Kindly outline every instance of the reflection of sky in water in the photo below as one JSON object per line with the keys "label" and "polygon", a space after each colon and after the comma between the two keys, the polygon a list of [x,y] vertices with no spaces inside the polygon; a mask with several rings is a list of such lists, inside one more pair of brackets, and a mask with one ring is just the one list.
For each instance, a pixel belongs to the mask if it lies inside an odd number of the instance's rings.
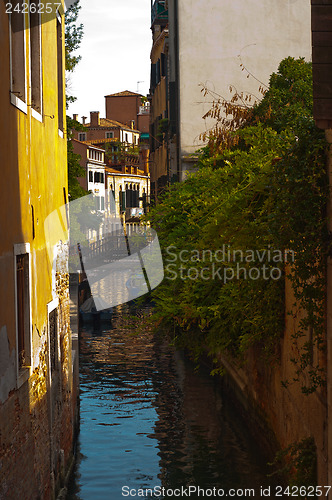
{"label": "reflection of sky in water", "polygon": [[205,488],[255,488],[257,492],[260,485],[270,484],[264,476],[265,462],[258,453],[257,445],[239,417],[230,406],[213,378],[204,373],[196,373],[191,365],[162,340],[152,336],[151,329],[143,320],[149,309],[133,309],[128,306],[123,306],[114,310],[112,324],[102,324],[98,330],[91,326],[82,329],[80,343],[81,425],[79,443],[80,452],[75,475],[68,500],[117,500],[122,498],[121,491],[122,486],[138,489],[161,485],[167,488],[195,485]]}
{"label": "reflection of sky in water", "polygon": [[109,307],[125,303],[143,294],[149,292],[143,275],[138,287],[132,281],[133,275],[142,275],[142,268],[138,257],[130,256],[126,258],[100,267],[96,271],[92,270],[86,270],[89,281],[92,295],[100,297],[107,303]]}

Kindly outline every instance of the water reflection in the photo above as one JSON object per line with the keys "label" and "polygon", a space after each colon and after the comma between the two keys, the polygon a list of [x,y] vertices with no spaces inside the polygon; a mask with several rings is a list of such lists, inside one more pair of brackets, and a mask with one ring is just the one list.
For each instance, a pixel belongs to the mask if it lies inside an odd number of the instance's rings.
{"label": "water reflection", "polygon": [[192,365],[159,338],[153,338],[150,329],[143,325],[145,316],[149,314],[149,308],[133,311],[126,305],[116,309],[111,325],[99,329],[83,328],[81,334],[81,429],[79,441],[79,456],[69,497],[73,500],[122,499],[121,488],[125,485],[136,490],[161,486],[172,488],[194,485],[204,488],[255,488],[258,494],[259,486],[266,486],[264,460],[255,452],[256,448],[243,424],[225,401],[215,380],[203,372],[196,373]]}

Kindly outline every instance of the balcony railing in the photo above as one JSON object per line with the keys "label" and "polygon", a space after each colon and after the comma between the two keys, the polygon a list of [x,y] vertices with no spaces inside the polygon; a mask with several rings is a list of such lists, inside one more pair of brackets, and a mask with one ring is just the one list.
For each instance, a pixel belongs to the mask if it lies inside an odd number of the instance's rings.
{"label": "balcony railing", "polygon": [[168,11],[166,7],[166,1],[164,0],[155,0],[152,6],[151,13],[151,24],[161,24],[165,25],[167,23],[168,17]]}
{"label": "balcony railing", "polygon": [[146,114],[150,114],[150,106],[140,106],[139,109],[139,114],[141,115]]}

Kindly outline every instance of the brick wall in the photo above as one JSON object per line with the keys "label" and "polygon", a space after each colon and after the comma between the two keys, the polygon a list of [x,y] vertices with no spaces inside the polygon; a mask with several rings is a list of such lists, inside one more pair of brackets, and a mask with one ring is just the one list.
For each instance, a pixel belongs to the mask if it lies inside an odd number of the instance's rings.
{"label": "brick wall", "polygon": [[77,388],[73,391],[69,297],[69,274],[62,270],[66,267],[65,256],[57,262],[56,283],[56,293],[60,303],[57,308],[58,318],[58,345],[59,361],[58,368],[51,373],[47,336],[45,331],[45,338],[39,351],[39,360],[30,377],[20,388],[12,391],[7,400],[0,405],[0,499],[21,500],[51,500],[62,485],[66,470],[72,458],[74,419],[77,414],[76,402]]}

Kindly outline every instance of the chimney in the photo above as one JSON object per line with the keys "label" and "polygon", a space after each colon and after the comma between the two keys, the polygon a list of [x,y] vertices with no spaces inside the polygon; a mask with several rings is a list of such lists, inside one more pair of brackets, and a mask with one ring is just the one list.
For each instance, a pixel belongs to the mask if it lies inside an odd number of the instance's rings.
{"label": "chimney", "polygon": [[100,120],[99,115],[100,115],[99,111],[92,111],[94,112],[90,112],[90,125],[91,127],[95,127],[100,126]]}
{"label": "chimney", "polygon": [[73,114],[73,120],[77,121],[78,119],[78,114]]}
{"label": "chimney", "polygon": [[85,125],[86,121],[87,116],[86,118],[86,116],[82,116],[82,124]]}

